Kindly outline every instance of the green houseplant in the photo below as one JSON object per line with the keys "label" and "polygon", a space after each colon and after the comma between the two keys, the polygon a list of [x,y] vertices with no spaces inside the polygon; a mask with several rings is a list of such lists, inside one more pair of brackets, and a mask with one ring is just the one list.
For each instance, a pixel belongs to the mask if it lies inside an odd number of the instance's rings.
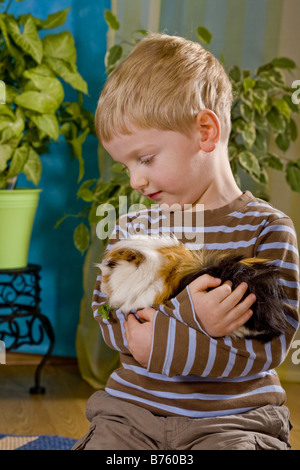
{"label": "green houseplant", "polygon": [[[90,112],[83,109],[82,93],[87,93],[87,84],[77,70],[75,40],[70,32],[65,31],[55,34],[44,34],[42,39],[40,33],[64,25],[69,8],[50,15],[44,20],[35,17],[28,13],[17,17],[9,13],[10,0],[0,14],[0,80],[6,89],[0,105],[0,222],[1,228],[0,251],[0,269],[26,267],[28,249],[34,216],[38,201],[40,190],[36,188],[40,180],[42,169],[42,155],[49,151],[50,142],[58,141],[60,137],[68,142],[72,155],[79,163],[79,181],[84,176],[84,161],[82,155],[82,145],[88,134],[93,133],[93,117]],[[65,102],[64,81],[78,92],[78,102]],[[33,183],[33,189],[19,189],[16,184],[19,174],[24,174],[29,181]],[[6,241],[13,242],[15,247],[7,248]],[[24,249],[19,248],[24,241]],[[21,235],[20,240],[16,238],[17,234]]]}
{"label": "green houseplant", "polygon": [[[296,140],[298,135],[297,126],[293,116],[299,112],[299,106],[293,102],[292,98],[295,90],[287,85],[284,72],[290,72],[296,69],[296,65],[291,59],[284,57],[274,59],[270,62],[259,67],[256,71],[244,70],[237,66],[233,66],[227,71],[232,83],[234,98],[232,109],[232,129],[229,141],[229,157],[233,173],[238,183],[242,188],[242,175],[246,174],[255,183],[253,191],[257,196],[268,200],[268,168],[274,168],[285,173],[287,182],[293,191],[300,192],[300,159],[296,161],[288,161],[284,156],[291,143]],[[121,172],[118,165],[111,165],[111,171],[101,171],[100,178],[83,182],[78,192],[78,197],[84,200],[87,204],[85,209],[77,215],[81,220],[74,233],[74,241],[77,248],[83,253],[90,245],[90,232],[89,225],[95,228],[95,223],[99,223],[100,217],[104,220],[106,216],[103,212],[97,214],[97,209],[100,204],[104,210],[106,204],[109,212],[114,206],[117,216],[120,210],[119,203],[119,196],[124,194],[128,196],[129,206],[133,201],[147,204],[146,200],[141,200],[137,192],[130,189],[128,177]],[[105,61],[107,74],[111,73],[128,52],[148,32],[144,30],[133,31],[131,42],[118,38],[118,43],[107,50]],[[205,27],[199,26],[196,31],[199,39],[208,48],[213,36]],[[105,18],[109,27],[118,32],[120,26],[119,21],[110,10],[105,10]],[[100,144],[99,153],[101,157],[102,166],[108,158]],[[274,140],[276,150],[270,151],[270,139]],[[83,221],[88,219],[88,225]],[[221,57],[223,64],[225,59]]]}

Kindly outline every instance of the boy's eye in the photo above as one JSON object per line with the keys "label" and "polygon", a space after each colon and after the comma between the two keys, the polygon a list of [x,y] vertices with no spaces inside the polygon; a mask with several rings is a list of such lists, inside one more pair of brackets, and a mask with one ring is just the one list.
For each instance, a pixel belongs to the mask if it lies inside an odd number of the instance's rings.
{"label": "boy's eye", "polygon": [[154,157],[154,155],[152,155],[150,156],[141,158],[140,161],[141,164],[149,165],[152,161]]}

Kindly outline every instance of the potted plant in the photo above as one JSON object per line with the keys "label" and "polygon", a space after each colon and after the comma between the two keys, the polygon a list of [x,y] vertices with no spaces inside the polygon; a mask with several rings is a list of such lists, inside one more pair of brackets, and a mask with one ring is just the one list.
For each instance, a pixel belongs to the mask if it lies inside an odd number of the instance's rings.
{"label": "potted plant", "polygon": [[[0,110],[0,269],[26,267],[29,243],[35,214],[41,189],[37,188],[41,176],[42,168],[41,156],[49,151],[49,146],[52,141],[58,142],[60,136],[68,142],[72,154],[79,163],[79,181],[84,176],[84,161],[82,157],[82,145],[88,134],[94,133],[93,117],[91,113],[83,109],[82,93],[87,93],[87,84],[77,70],[76,61],[76,50],[73,35],[68,31],[40,36],[40,32],[63,25],[70,9],[66,9],[50,15],[44,20],[34,17],[30,13],[18,16],[9,13],[10,0],[4,11],[0,13],[0,77],[2,88]],[[65,101],[64,81],[78,92],[78,102],[69,102]],[[29,181],[33,183],[33,188],[18,188],[17,182],[19,174],[24,174]]]}
{"label": "potted plant", "polygon": [[[300,159],[291,162],[284,157],[291,143],[297,139],[298,133],[297,126],[293,116],[300,111],[298,104],[293,98],[299,92],[287,85],[284,72],[294,70],[297,66],[291,59],[284,57],[274,59],[270,62],[259,67],[256,71],[244,70],[237,66],[233,66],[227,71],[232,84],[234,97],[232,109],[232,129],[229,140],[229,157],[232,170],[238,184],[242,187],[241,176],[246,173],[255,184],[253,190],[256,196],[268,200],[268,168],[273,168],[285,173],[287,182],[293,191],[300,192]],[[111,160],[99,143],[99,153],[101,166],[100,177],[93,180],[83,181],[76,196],[86,202],[86,208],[74,217],[81,219],[74,231],[74,244],[83,253],[90,247],[90,226],[94,232],[95,225],[106,218],[105,207],[108,211],[114,209],[117,217],[120,209],[119,205],[120,195],[126,195],[129,206],[134,203],[151,204],[135,191],[130,188],[128,176],[122,172],[119,165],[111,165]],[[111,73],[118,64],[142,37],[148,34],[145,30],[133,31],[131,44],[128,40],[119,39],[118,43],[107,50],[105,61],[107,74]],[[199,26],[196,31],[199,39],[207,48],[212,40],[212,35],[205,27]],[[109,28],[118,31],[120,27],[119,21],[110,10],[105,10],[105,19]],[[273,137],[277,151],[270,151],[270,141]],[[97,212],[99,205],[103,209]],[[104,172],[105,161],[107,166]],[[223,64],[225,59],[221,57]]]}

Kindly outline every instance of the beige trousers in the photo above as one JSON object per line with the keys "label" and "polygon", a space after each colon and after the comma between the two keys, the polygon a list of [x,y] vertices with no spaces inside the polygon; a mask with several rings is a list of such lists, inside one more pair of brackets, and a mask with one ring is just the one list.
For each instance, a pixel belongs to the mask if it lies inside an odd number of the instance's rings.
{"label": "beige trousers", "polygon": [[291,447],[288,440],[291,427],[289,420],[289,409],[284,406],[277,407],[269,405],[249,411],[245,413],[220,417],[206,418],[166,417],[158,416],[141,407],[111,396],[103,391],[96,391],[88,401],[86,413],[91,424],[89,432],[74,445],[73,450],[178,450],[186,451],[190,450],[287,450]]}

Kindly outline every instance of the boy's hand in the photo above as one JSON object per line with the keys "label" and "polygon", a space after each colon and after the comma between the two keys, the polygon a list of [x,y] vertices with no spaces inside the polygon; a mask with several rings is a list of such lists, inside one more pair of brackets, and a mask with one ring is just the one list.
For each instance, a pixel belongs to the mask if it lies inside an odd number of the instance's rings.
{"label": "boy's hand", "polygon": [[139,318],[145,321],[144,323],[140,323],[133,314],[130,314],[125,322],[124,321],[125,335],[129,349],[133,356],[142,366],[147,368],[151,352],[152,344],[153,328],[153,324],[156,310],[152,308],[146,308],[136,312]]}
{"label": "boy's hand", "polygon": [[[222,337],[229,334],[247,322],[253,313],[250,309],[251,305],[255,302],[256,298],[254,294],[249,294],[245,299],[240,301],[246,292],[248,287],[246,283],[241,283],[233,292],[231,288],[232,284],[231,281],[227,281],[220,285],[222,281],[206,274],[199,277],[189,284],[189,289],[197,318],[201,326],[210,337]],[[207,291],[208,288],[213,288],[213,290]]]}

